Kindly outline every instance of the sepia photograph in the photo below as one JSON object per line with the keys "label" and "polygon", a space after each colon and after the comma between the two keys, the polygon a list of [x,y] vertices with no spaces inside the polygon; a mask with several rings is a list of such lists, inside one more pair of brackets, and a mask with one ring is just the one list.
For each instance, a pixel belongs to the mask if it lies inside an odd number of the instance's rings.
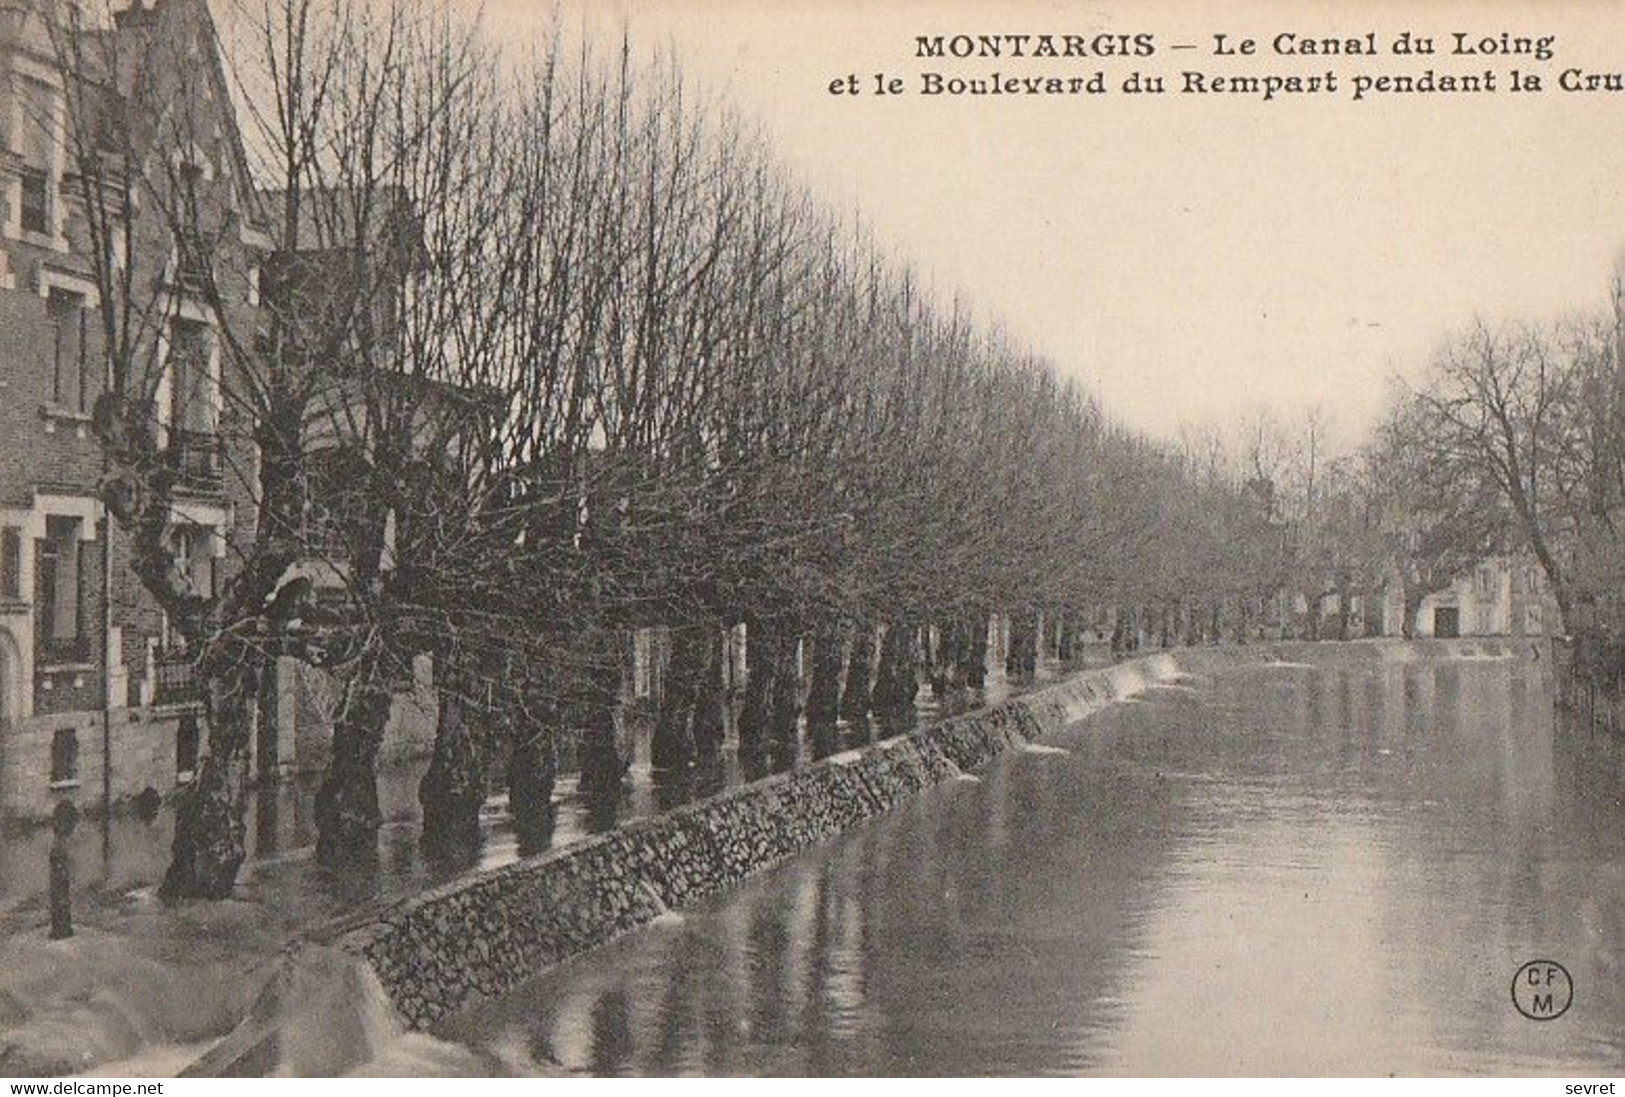
{"label": "sepia photograph", "polygon": [[1625,1073],[1625,140],[1625,7],[1593,0],[1301,0],[0,0],[0,1075],[10,1096],[181,1097],[257,1079],[405,1079],[422,1091],[508,1078],[1092,1078],[1144,1093],[1192,1079],[1518,1079],[1529,1092],[1609,1095]]}

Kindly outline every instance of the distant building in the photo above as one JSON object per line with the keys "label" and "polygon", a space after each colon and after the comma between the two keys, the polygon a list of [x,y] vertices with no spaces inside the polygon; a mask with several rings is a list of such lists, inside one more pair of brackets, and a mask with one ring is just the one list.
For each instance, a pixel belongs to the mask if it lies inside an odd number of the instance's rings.
{"label": "distant building", "polygon": [[[1427,594],[1421,601],[1416,614],[1415,635],[1420,638],[1448,638],[1478,636],[1518,637],[1546,635],[1558,620],[1557,608],[1538,563],[1518,555],[1502,555],[1481,561],[1444,588]],[[1376,627],[1368,635],[1399,636],[1403,634],[1404,594],[1396,580],[1385,585],[1379,597],[1370,600],[1369,613]],[[1357,615],[1368,612],[1363,604],[1357,607]]]}
{"label": "distant building", "polygon": [[[1424,595],[1416,614],[1415,634],[1417,638],[1481,636],[1542,636],[1559,620],[1557,608],[1538,563],[1522,556],[1504,555],[1481,561],[1444,588]],[[1346,638],[1402,637],[1404,630],[1404,590],[1395,574],[1373,590],[1348,593]],[[1282,590],[1272,597],[1265,634],[1285,638],[1305,635],[1311,607],[1310,599],[1300,592]],[[1315,603],[1321,640],[1336,636],[1340,597],[1334,592],[1324,592]]]}
{"label": "distant building", "polygon": [[1417,617],[1417,635],[1425,637],[1484,636],[1541,636],[1557,621],[1556,605],[1548,590],[1542,570],[1537,563],[1514,556],[1500,556],[1483,561],[1443,590],[1431,593],[1422,601]]}

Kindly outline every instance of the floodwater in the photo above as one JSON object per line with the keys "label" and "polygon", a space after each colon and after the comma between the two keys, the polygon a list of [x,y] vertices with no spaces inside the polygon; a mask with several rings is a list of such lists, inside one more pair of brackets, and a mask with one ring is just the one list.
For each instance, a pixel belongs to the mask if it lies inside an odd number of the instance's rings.
{"label": "floodwater", "polygon": [[[455,1018],[442,1033],[494,1069],[522,1073],[774,1075],[1013,1074],[1615,1074],[1625,1071],[1625,752],[1618,741],[1554,726],[1544,662],[1487,658],[1396,663],[1373,658],[1328,667],[1264,666],[1150,691],[1046,741],[1065,750],[1009,754],[972,781],[954,781],[739,888],[546,973],[507,997]],[[1573,1006],[1557,1020],[1529,1021],[1513,1007],[1514,972],[1535,959],[1557,961],[1572,975]]]}
{"label": "floodwater", "polygon": [[[313,801],[319,775],[259,787],[251,800],[248,821],[249,856],[230,902],[165,905],[156,898],[173,831],[173,804],[144,816],[131,810],[81,820],[70,836],[58,843],[48,827],[0,828],[0,1073],[55,1075],[93,1071],[117,1076],[168,1075],[196,1059],[237,1024],[280,968],[288,941],[389,899],[414,893],[472,869],[500,865],[540,850],[562,846],[760,774],[755,771],[800,765],[823,753],[870,741],[881,731],[867,722],[842,726],[837,735],[777,744],[771,756],[747,764],[729,750],[717,770],[686,779],[651,770],[646,727],[629,721],[626,745],[634,752],[628,779],[609,795],[585,793],[572,773],[558,781],[549,832],[521,834],[503,796],[491,799],[482,809],[480,843],[456,858],[427,857],[420,846],[416,791],[424,762],[395,765],[381,771],[378,783],[382,814],[376,861],[333,870],[316,864]],[[49,941],[48,892],[54,862],[66,866],[75,936]],[[944,705],[922,696],[915,717],[928,722],[962,700]],[[989,683],[990,700],[1010,688],[1000,677]],[[439,1058],[423,1069],[441,1070]]]}
{"label": "floodwater", "polygon": [[[378,787],[382,818],[376,863],[329,871],[313,861],[317,832],[314,803],[322,775],[309,773],[254,788],[247,810],[247,860],[239,877],[238,896],[298,908],[305,922],[341,916],[363,905],[419,892],[470,870],[492,868],[591,836],[769,773],[805,764],[832,751],[862,745],[896,731],[867,720],[841,726],[823,750],[805,734],[749,765],[729,748],[714,771],[697,777],[656,772],[650,767],[647,719],[626,735],[632,756],[626,781],[610,794],[589,794],[578,788],[575,772],[567,766],[555,787],[551,829],[537,839],[522,838],[503,793],[483,805],[478,846],[452,859],[430,859],[420,849],[420,811],[416,794],[427,760],[396,762],[380,768]],[[76,915],[97,922],[155,889],[168,864],[174,819],[173,799],[146,816],[128,806],[109,815],[81,818],[66,843]],[[45,924],[52,837],[49,825],[0,824],[0,936],[28,932]],[[964,699],[941,704],[924,692],[911,719],[925,723],[967,707]],[[976,701],[993,704],[1013,690],[999,675]],[[1051,666],[1036,684],[1052,680],[1058,671]]]}

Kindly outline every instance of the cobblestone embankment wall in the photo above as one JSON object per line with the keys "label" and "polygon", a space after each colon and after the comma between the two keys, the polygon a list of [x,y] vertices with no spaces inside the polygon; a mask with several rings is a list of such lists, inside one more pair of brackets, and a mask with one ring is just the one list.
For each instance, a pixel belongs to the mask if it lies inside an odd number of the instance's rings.
{"label": "cobblestone embankment wall", "polygon": [[[424,1028],[474,1000],[495,996],[550,966],[653,920],[662,913],[719,891],[863,820],[876,816],[930,785],[983,765],[1009,748],[1057,731],[1113,701],[1156,683],[1251,663],[1326,656],[1340,648],[1338,659],[1415,659],[1416,649],[1381,644],[1279,644],[1160,653],[1077,675],[1020,697],[739,788],[545,855],[463,878],[394,906],[337,939],[340,947],[369,964],[393,1005],[411,1027]],[[1469,654],[1494,654],[1501,644],[1468,642]],[[1429,654],[1461,654],[1442,641]]]}

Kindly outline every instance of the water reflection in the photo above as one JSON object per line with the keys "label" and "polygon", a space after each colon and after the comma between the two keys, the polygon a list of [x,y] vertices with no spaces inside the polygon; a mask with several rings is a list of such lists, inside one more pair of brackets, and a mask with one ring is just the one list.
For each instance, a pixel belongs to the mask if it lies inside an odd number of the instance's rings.
{"label": "water reflection", "polygon": [[[475,1047],[521,1049],[505,1059],[518,1071],[657,1074],[1496,1073],[1617,1073],[1625,1064],[1625,751],[1619,742],[1551,724],[1549,687],[1536,664],[1488,660],[1259,669],[1146,695],[1142,703],[1114,708],[1058,740],[1070,754],[1014,754],[989,767],[980,783],[951,782],[715,901],[558,968],[505,1000],[456,1019],[445,1034]],[[1559,958],[1576,977],[1576,1004],[1559,1024],[1533,1025],[1514,1012],[1507,990],[1513,970],[1533,956]]]}
{"label": "water reflection", "polygon": [[50,922],[49,939],[60,940],[73,936],[72,913],[72,869],[69,842],[77,822],[77,813],[69,803],[59,803],[52,819],[53,838],[49,856],[50,875],[49,890]]}
{"label": "water reflection", "polygon": [[[637,729],[633,763],[623,781],[582,788],[572,772],[560,775],[550,803],[511,810],[507,794],[494,795],[482,808],[479,834],[472,844],[428,852],[419,847],[417,794],[424,763],[392,764],[381,769],[378,783],[382,823],[376,859],[330,871],[315,863],[312,853],[317,834],[313,801],[321,775],[307,775],[257,786],[250,795],[247,824],[248,860],[239,878],[241,896],[266,902],[300,923],[341,914],[361,905],[419,890],[474,868],[490,867],[545,851],[752,780],[907,730],[916,723],[1006,696],[1011,689],[1001,677],[990,680],[986,690],[938,701],[924,692],[911,720],[883,728],[868,719],[803,731],[799,737],[773,742],[759,755],[740,757],[729,747],[717,761],[687,769],[661,772],[650,765],[646,728]],[[62,864],[70,864],[75,909],[115,930],[115,920],[132,899],[152,892],[167,865],[173,828],[173,805],[154,794],[59,839],[48,825],[6,825],[0,840],[0,932],[35,932],[50,919],[52,883],[63,884]]]}

